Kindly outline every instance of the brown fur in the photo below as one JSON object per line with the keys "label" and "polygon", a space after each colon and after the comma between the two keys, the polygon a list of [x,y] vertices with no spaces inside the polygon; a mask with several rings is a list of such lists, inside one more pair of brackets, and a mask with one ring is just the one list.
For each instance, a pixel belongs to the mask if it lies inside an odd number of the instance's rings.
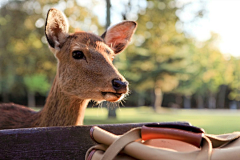
{"label": "brown fur", "polygon": [[[45,105],[43,109],[39,112],[36,112],[23,106],[12,104],[0,104],[0,129],[22,128],[37,127],[61,126],[74,125],[82,125],[83,123],[84,113],[87,105],[90,100],[101,101],[107,100],[108,101],[115,102],[121,100],[128,91],[127,85],[123,86],[126,88],[116,89],[113,85],[113,80],[115,79],[119,80],[125,84],[127,84],[124,78],[112,64],[113,57],[124,49],[130,40],[136,28],[136,23],[131,21],[122,22],[107,30],[102,37],[86,32],[77,32],[73,34],[68,34],[68,25],[63,14],[59,11],[55,9],[51,9],[48,14],[46,25],[46,36],[51,50],[54,54],[58,61],[58,66],[57,73]],[[85,58],[83,59],[74,59],[72,56],[73,51],[83,51]]]}

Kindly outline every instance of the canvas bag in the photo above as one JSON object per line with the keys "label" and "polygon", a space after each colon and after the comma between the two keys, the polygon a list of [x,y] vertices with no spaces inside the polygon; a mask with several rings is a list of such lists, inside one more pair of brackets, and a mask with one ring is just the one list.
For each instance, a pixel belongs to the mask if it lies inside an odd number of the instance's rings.
{"label": "canvas bag", "polygon": [[87,152],[85,158],[87,160],[130,160],[134,159],[159,160],[233,160],[240,159],[240,132],[236,132],[227,134],[217,135],[206,134],[203,129],[198,128],[185,123],[154,123],[135,128],[122,135],[115,135],[95,126],[90,129],[90,137],[99,144],[90,148]]}

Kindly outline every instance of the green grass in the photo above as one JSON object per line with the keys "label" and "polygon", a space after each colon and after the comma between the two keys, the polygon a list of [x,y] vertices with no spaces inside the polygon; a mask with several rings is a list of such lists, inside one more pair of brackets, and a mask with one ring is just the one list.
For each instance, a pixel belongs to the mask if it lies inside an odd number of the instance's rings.
{"label": "green grass", "polygon": [[126,123],[150,122],[162,122],[181,121],[185,121],[189,122],[193,125],[203,128],[207,133],[216,134],[221,134],[228,133],[236,131],[240,131],[240,111],[236,110],[191,110],[163,109],[163,111],[159,113],[155,113],[151,108],[147,107],[130,108],[126,108],[122,107],[123,108],[117,109],[117,119],[107,119],[108,112],[106,108],[87,108],[85,115],[84,125],[101,124]]}

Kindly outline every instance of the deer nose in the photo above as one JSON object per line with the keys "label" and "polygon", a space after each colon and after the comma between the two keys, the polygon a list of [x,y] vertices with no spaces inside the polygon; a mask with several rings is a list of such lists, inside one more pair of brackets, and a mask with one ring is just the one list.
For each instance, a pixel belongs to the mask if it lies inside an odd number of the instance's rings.
{"label": "deer nose", "polygon": [[117,79],[113,79],[112,81],[112,85],[116,92],[119,93],[126,93],[128,89],[128,82],[127,81],[123,82],[123,81]]}

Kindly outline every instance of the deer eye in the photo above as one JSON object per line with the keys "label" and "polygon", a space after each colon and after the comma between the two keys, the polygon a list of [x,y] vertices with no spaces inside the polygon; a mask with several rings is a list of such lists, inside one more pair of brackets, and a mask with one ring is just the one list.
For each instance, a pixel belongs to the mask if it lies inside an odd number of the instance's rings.
{"label": "deer eye", "polygon": [[72,53],[72,57],[75,59],[85,59],[84,53],[81,51],[73,51]]}

